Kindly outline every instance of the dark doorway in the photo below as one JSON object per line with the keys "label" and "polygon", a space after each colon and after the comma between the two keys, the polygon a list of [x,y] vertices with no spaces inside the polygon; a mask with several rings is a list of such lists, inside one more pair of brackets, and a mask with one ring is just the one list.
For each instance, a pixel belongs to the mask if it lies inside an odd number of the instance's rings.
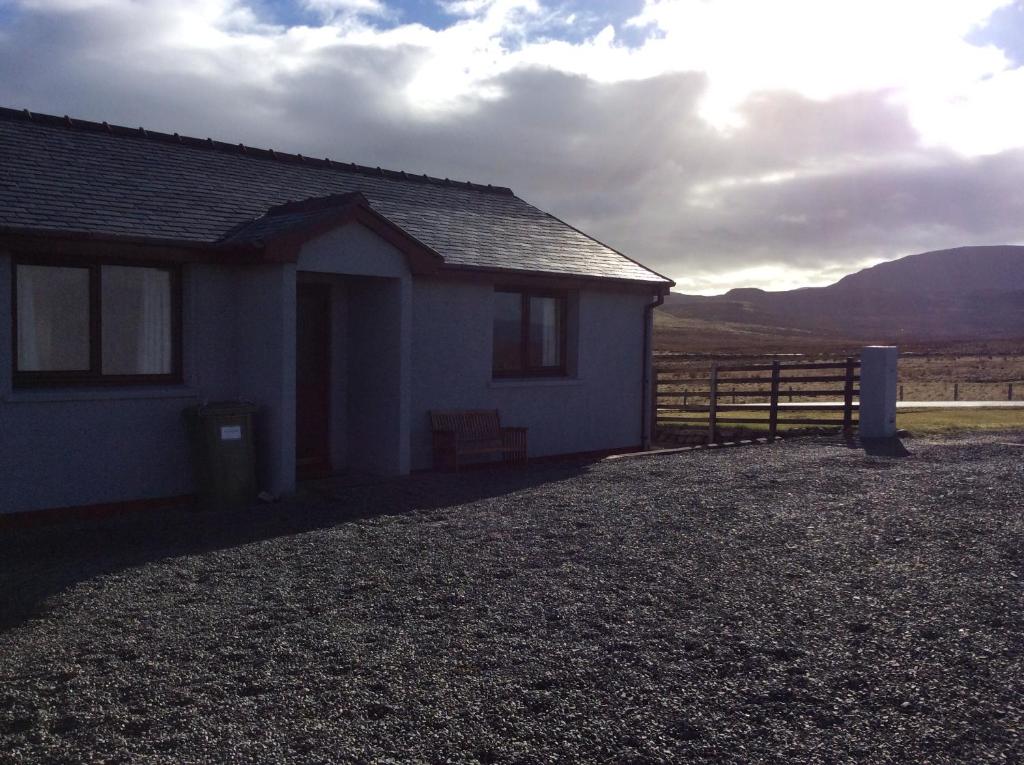
{"label": "dark doorway", "polygon": [[296,396],[296,466],[298,479],[322,477],[331,473],[330,448],[330,286],[325,284],[299,283],[297,289]]}

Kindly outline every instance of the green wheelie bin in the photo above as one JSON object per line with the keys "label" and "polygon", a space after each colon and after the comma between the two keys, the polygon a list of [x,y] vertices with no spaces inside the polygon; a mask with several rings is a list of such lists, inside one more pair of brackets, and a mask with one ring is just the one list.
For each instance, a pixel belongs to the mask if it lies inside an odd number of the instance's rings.
{"label": "green wheelie bin", "polygon": [[246,506],[254,502],[256,495],[253,419],[257,406],[242,402],[212,402],[187,408],[184,413],[192,454],[193,467],[200,507],[210,509]]}

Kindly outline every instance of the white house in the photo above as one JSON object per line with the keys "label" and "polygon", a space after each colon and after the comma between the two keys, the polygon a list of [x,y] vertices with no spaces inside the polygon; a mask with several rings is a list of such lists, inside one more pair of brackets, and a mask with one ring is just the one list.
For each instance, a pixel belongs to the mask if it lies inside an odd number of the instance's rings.
{"label": "white house", "polygon": [[179,499],[195,492],[181,410],[199,401],[242,400],[256,403],[257,465],[260,488],[286,494],[296,486],[297,464],[311,472],[356,470],[398,475],[431,466],[430,409],[498,408],[504,423],[528,427],[530,457],[640,447],[648,431],[651,310],[673,283],[519,198],[508,189],[418,176],[205,140],[0,109],[0,508],[4,513]]}

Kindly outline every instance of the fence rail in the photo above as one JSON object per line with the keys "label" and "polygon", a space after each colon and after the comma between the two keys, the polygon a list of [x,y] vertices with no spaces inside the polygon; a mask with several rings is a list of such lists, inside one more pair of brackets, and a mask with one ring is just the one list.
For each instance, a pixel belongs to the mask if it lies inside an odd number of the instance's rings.
{"label": "fence rail", "polygon": [[[834,425],[849,433],[855,426],[859,395],[859,360],[849,356],[844,362],[782,363],[747,365],[713,365],[708,378],[678,379],[671,366],[659,364],[653,375],[652,420],[659,429],[705,429],[707,443],[718,442],[722,426],[759,425],[767,427],[769,440],[774,441],[780,425],[789,427]],[[794,395],[814,399],[821,397],[840,398],[841,402],[789,404],[780,402],[781,397],[788,396],[791,403]],[[826,388],[793,389],[792,385],[835,386]],[[798,411],[812,416],[796,417],[779,415]],[[841,413],[841,417],[823,418],[822,412]],[[736,403],[740,399],[759,399],[760,403]],[[767,417],[751,416],[758,411],[767,412]],[[749,376],[750,372],[767,372],[767,375]],[[741,415],[721,417],[721,412]],[[687,385],[700,385],[696,390]],[[810,370],[821,374],[805,374]]]}

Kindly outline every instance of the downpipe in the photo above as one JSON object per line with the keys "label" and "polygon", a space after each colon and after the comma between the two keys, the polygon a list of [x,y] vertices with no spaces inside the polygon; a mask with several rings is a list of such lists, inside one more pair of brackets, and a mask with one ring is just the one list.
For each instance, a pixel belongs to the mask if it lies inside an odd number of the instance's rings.
{"label": "downpipe", "polygon": [[644,326],[643,335],[643,358],[641,409],[641,445],[643,450],[650,450],[652,441],[652,431],[655,425],[649,415],[653,410],[653,406],[651,386],[653,367],[653,311],[664,303],[666,293],[659,293],[654,301],[645,306],[643,317]]}

